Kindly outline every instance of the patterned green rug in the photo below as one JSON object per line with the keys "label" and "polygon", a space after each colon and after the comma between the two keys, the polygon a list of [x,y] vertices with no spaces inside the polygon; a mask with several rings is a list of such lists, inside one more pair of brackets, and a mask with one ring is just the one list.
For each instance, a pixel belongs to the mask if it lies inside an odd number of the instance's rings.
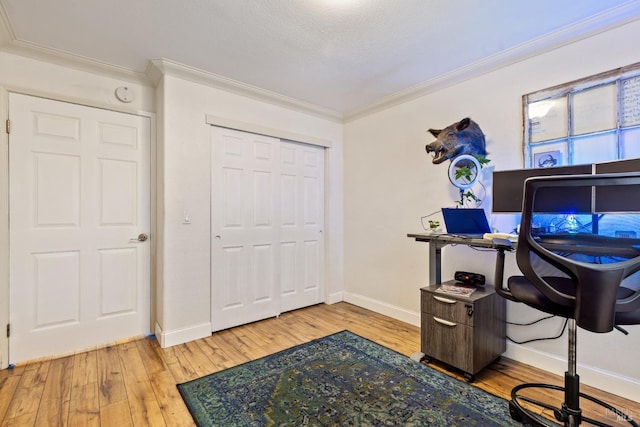
{"label": "patterned green rug", "polygon": [[179,390],[198,426],[373,426],[515,426],[508,413],[508,405],[506,401],[430,368],[394,351],[347,331],[343,331],[290,349],[179,385]]}

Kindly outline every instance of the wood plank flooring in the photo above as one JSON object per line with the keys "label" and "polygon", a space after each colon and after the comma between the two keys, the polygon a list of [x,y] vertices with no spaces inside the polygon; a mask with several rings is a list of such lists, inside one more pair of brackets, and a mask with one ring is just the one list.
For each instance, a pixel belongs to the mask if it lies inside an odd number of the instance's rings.
{"label": "wood plank flooring", "polygon": [[[149,338],[130,341],[65,357],[42,360],[0,371],[0,426],[193,426],[193,421],[176,388],[176,384],[252,360],[333,333],[346,329],[409,356],[420,348],[419,328],[346,303],[319,305],[282,314],[278,317],[222,331],[203,339],[161,350],[155,339]],[[534,381],[561,384],[561,378],[520,363],[503,358],[476,375],[474,385],[501,397],[508,398],[511,388],[519,383]],[[620,398],[583,386],[583,392],[595,395],[622,409],[636,420],[640,419],[640,404]],[[610,425],[627,425],[616,421],[615,416],[598,409],[594,415]],[[462,379],[458,373],[448,371],[446,366],[431,362],[432,367]]]}

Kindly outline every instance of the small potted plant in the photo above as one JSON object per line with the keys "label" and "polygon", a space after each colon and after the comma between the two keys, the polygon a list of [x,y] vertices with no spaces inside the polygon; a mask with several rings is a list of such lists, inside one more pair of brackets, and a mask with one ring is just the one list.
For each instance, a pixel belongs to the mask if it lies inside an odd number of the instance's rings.
{"label": "small potted plant", "polygon": [[436,233],[440,231],[440,222],[436,220],[428,220],[429,226],[429,231],[433,233]]}

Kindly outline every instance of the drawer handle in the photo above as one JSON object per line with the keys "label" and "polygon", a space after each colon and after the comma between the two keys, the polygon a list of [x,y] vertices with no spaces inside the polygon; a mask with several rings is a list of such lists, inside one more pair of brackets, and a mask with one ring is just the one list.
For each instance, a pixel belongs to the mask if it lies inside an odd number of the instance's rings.
{"label": "drawer handle", "polygon": [[440,302],[450,304],[455,304],[456,302],[456,300],[448,299],[450,298],[445,298],[437,296],[433,296],[434,299]]}
{"label": "drawer handle", "polygon": [[433,316],[433,319],[437,322],[444,325],[452,327],[457,326],[457,324],[453,322],[448,321],[437,317]]}

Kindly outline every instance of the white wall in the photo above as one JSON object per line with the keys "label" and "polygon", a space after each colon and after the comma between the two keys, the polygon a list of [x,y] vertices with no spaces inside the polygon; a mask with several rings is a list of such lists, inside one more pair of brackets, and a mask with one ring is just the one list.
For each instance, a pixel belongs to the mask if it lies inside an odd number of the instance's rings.
{"label": "white wall", "polygon": [[[350,122],[345,125],[345,217],[345,299],[415,324],[419,323],[419,288],[428,283],[427,246],[407,238],[406,233],[422,231],[420,217],[455,203],[457,195],[447,177],[447,165],[433,165],[423,147],[434,139],[426,131],[430,128],[442,128],[468,115],[478,122],[486,135],[490,164],[497,170],[523,167],[522,140],[522,95],[528,93],[640,61],[640,50],[632,48],[629,42],[640,38],[640,22],[635,22],[427,95]],[[582,380],[611,392],[640,401],[640,365],[636,361],[640,343],[640,326],[632,326],[628,337],[616,332],[608,334],[579,333],[578,361]],[[506,356],[562,374],[566,368],[566,337],[559,340],[523,345],[509,345]],[[451,279],[455,270],[475,271],[493,278],[494,254],[456,245],[443,250],[443,279]],[[559,321],[554,320],[544,324],[530,327],[508,327],[508,334],[522,339],[553,334],[559,331]],[[508,321],[528,321],[543,315],[520,305],[508,303]],[[516,272],[512,258],[509,267],[510,273]]]}
{"label": "white wall", "polygon": [[[342,124],[216,89],[165,73],[159,86],[163,103],[162,116],[159,120],[159,151],[161,158],[159,165],[160,186],[162,190],[162,234],[159,250],[163,272],[159,291],[158,337],[163,345],[170,345],[210,334],[210,258],[210,127],[205,121],[206,114],[270,128],[280,129],[331,141],[332,145],[328,150],[327,195],[328,211],[326,233],[327,301],[341,300],[342,279]],[[189,210],[191,217],[191,225],[182,224],[183,210]]]}

